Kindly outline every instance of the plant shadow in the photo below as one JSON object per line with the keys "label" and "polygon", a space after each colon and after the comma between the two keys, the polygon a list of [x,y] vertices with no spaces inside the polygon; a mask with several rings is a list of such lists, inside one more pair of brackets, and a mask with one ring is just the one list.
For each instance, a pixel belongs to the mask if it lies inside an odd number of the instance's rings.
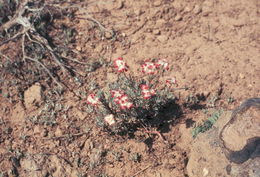
{"label": "plant shadow", "polygon": [[118,135],[122,137],[126,137],[128,139],[135,139],[136,137],[136,132],[139,131],[144,132],[140,134],[145,134],[145,133],[149,134],[148,139],[145,135],[146,138],[142,140],[148,147],[149,150],[151,150],[155,140],[157,138],[156,134],[150,134],[149,133],[149,131],[154,132],[158,132],[159,134],[166,133],[170,131],[172,126],[176,125],[179,121],[178,120],[182,117],[183,113],[181,106],[177,103],[175,99],[168,99],[158,110],[156,116],[150,116],[154,114],[155,113],[151,111],[149,115],[149,110],[145,109],[139,108],[138,112],[142,112],[141,116],[137,117],[139,121],[134,122],[124,122],[116,127],[115,130],[117,131],[111,131],[109,132],[113,135]]}

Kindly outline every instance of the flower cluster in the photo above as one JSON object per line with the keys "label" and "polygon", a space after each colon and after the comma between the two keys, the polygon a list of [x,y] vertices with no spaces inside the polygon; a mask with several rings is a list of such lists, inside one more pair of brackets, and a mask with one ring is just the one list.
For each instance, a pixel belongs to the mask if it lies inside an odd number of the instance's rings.
{"label": "flower cluster", "polygon": [[116,121],[113,114],[110,114],[104,117],[105,122],[109,124],[110,125],[112,125],[116,123]]}
{"label": "flower cluster", "polygon": [[147,60],[142,64],[141,68],[142,66],[142,72],[146,74],[155,74],[157,70],[157,69],[162,68],[165,70],[169,70],[169,64],[166,59],[160,59],[155,62],[149,61],[151,60]]}
{"label": "flower cluster", "polygon": [[111,93],[113,99],[114,97],[114,102],[119,105],[121,109],[129,109],[133,107],[133,103],[130,102],[128,97],[124,92],[116,90],[112,90],[110,91]]}
{"label": "flower cluster", "polygon": [[100,104],[99,98],[95,95],[97,94],[93,94],[93,93],[89,95],[88,95],[87,99],[87,103],[91,105],[96,106]]}
{"label": "flower cluster", "polygon": [[128,67],[126,63],[125,64],[125,60],[124,62],[122,57],[120,57],[114,60],[114,65],[115,69],[119,72],[123,72],[128,70]]}
{"label": "flower cluster", "polygon": [[169,64],[166,59],[161,59],[157,60],[157,62],[155,64],[156,68],[160,68],[161,67],[166,70],[169,70]]}
{"label": "flower cluster", "polygon": [[170,86],[174,84],[177,85],[178,85],[176,79],[174,78],[170,78],[166,80],[166,84]]}
{"label": "flower cluster", "polygon": [[[154,82],[151,80],[156,78],[155,77],[140,79],[128,75],[124,72],[128,71],[128,66],[122,57],[118,57],[113,62],[115,71],[122,73],[116,82],[109,84],[109,90],[110,94],[103,94],[102,89],[100,92],[100,99],[96,94],[92,93],[87,97],[87,103],[93,106],[98,106],[100,109],[100,111],[96,111],[97,115],[101,113],[102,119],[107,125],[112,125],[116,124],[116,120],[114,116],[116,115],[119,116],[128,117],[141,119],[147,117],[147,113],[149,112],[149,117],[157,114],[159,110],[167,100],[171,97],[169,92],[165,93],[159,90],[155,91],[155,86],[159,84],[158,80]],[[166,59],[160,59],[156,60],[148,60],[144,61],[141,66],[143,73],[147,75],[156,74],[161,74],[161,71],[169,70],[169,64]],[[166,84],[170,86],[177,85],[175,78],[170,78],[166,80]],[[135,100],[135,102],[131,102],[135,99],[141,99],[144,101]],[[114,103],[108,102],[105,101],[111,101]],[[115,115],[113,113],[117,113]]]}
{"label": "flower cluster", "polygon": [[141,91],[142,89],[142,94],[144,99],[149,99],[156,94],[155,90],[153,89],[151,89],[147,86],[149,85],[142,84],[141,86],[140,84]]}
{"label": "flower cluster", "polygon": [[155,74],[156,70],[156,66],[153,62],[147,61],[141,66],[142,68],[142,72],[146,74]]}

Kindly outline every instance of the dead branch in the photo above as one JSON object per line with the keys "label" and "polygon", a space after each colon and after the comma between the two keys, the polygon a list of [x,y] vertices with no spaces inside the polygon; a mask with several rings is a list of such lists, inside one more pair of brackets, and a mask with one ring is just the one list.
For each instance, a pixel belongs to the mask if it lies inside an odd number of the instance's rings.
{"label": "dead branch", "polygon": [[[27,59],[32,61],[35,62],[41,66],[54,81],[55,83],[61,87],[62,87],[62,84],[55,78],[51,72],[43,63],[36,59],[27,56],[25,48],[26,48],[26,38],[31,42],[39,45],[43,48],[47,49],[47,50],[57,65],[61,68],[64,73],[69,71],[68,70],[62,62],[61,59],[62,57],[59,56],[50,45],[47,39],[39,34],[35,28],[33,24],[31,24],[28,17],[23,16],[26,10],[33,12],[37,11],[41,11],[44,7],[37,9],[32,9],[28,7],[28,4],[29,0],[25,0],[24,2],[19,5],[17,9],[15,14],[11,20],[4,24],[0,27],[0,31],[6,31],[6,32],[12,27],[16,25],[21,25],[23,29],[22,30],[22,31],[16,34],[10,38],[0,43],[0,46],[21,36],[22,36],[21,40],[22,53],[23,55],[22,60],[24,61]],[[75,62],[83,64],[84,63],[78,62],[80,61],[72,60]]]}
{"label": "dead branch", "polygon": [[54,81],[59,87],[63,88],[62,84],[54,77],[47,67],[45,67],[45,65],[43,63],[36,59],[26,56],[23,57],[26,59],[28,59],[39,64],[47,73]]}
{"label": "dead branch", "polygon": [[148,166],[141,170],[137,172],[133,175],[130,177],[134,177],[143,172],[149,168],[153,166],[152,165],[148,165]]}

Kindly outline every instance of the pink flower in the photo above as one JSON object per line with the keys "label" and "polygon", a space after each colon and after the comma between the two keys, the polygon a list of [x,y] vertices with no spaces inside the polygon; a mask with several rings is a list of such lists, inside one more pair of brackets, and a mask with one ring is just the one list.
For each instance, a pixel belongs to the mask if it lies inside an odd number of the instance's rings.
{"label": "pink flower", "polygon": [[178,86],[176,79],[172,77],[173,78],[170,78],[166,80],[166,84],[171,85],[175,84],[176,85]]}
{"label": "pink flower", "polygon": [[128,67],[126,63],[125,64],[125,60],[124,62],[122,57],[120,57],[114,60],[114,66],[118,72],[121,72],[129,70],[127,69]]}
{"label": "pink flower", "polygon": [[131,109],[134,105],[130,102],[123,102],[125,103],[121,103],[120,106],[121,109]]}
{"label": "pink flower", "polygon": [[93,106],[97,106],[100,102],[97,96],[95,95],[97,94],[91,94],[89,95],[88,95],[87,99],[87,103],[93,105]]}
{"label": "pink flower", "polygon": [[104,117],[105,122],[109,124],[110,125],[112,125],[116,123],[116,121],[113,114],[110,114]]}
{"label": "pink flower", "polygon": [[156,66],[153,62],[147,61],[141,66],[142,68],[142,72],[146,74],[155,74],[156,70]]}
{"label": "pink flower", "polygon": [[113,90],[110,91],[113,98],[114,98],[114,102],[119,105],[121,109],[129,109],[133,107],[133,105],[129,100],[128,96],[121,91]]}
{"label": "pink flower", "polygon": [[166,70],[169,70],[169,64],[166,59],[160,59],[155,63],[156,67],[156,68],[160,68],[161,67]]}
{"label": "pink flower", "polygon": [[143,84],[139,87],[141,87],[142,93],[144,99],[149,99],[156,94],[155,90],[154,89],[150,89],[148,86],[148,85]]}
{"label": "pink flower", "polygon": [[122,97],[118,98],[118,104],[119,104],[121,109],[129,109],[133,107],[133,105],[129,100],[127,95],[125,93]]}
{"label": "pink flower", "polygon": [[124,93],[121,91],[115,90],[111,90],[110,92],[113,98],[115,98],[122,97]]}

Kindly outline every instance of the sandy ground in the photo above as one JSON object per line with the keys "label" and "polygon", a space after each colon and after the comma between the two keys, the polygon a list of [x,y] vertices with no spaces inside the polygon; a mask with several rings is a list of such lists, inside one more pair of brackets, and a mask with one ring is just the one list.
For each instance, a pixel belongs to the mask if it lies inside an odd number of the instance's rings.
{"label": "sandy ground", "polygon": [[[184,99],[187,95],[202,95],[207,98],[203,105],[208,105],[214,98],[219,97],[212,109],[220,109],[229,110],[240,104],[244,99],[260,96],[260,37],[259,14],[260,2],[256,0],[198,0],[194,1],[188,0],[148,0],[133,1],[127,0],[104,1],[100,0],[91,0],[80,2],[75,1],[75,6],[81,7],[75,13],[82,18],[76,18],[72,21],[63,21],[69,26],[77,31],[73,47],[82,58],[101,58],[109,62],[118,57],[123,57],[135,75],[139,76],[139,66],[141,61],[151,58],[166,58],[170,64],[170,69],[165,77],[176,77],[179,87],[189,87],[188,91],[179,91],[180,98]],[[170,129],[164,135],[168,141],[168,145],[155,136],[151,144],[149,137],[139,132],[136,139],[131,139],[110,136],[98,128],[93,117],[81,109],[86,100],[75,97],[75,93],[88,90],[90,79],[99,82],[112,79],[114,75],[102,67],[85,76],[86,82],[82,85],[73,87],[74,93],[67,91],[60,97],[56,95],[54,91],[50,91],[43,86],[42,82],[35,84],[24,92],[24,102],[12,101],[4,96],[3,92],[16,92],[16,86],[10,87],[3,85],[0,100],[1,109],[0,116],[0,175],[15,176],[74,176],[126,176],[161,177],[174,176],[179,177],[186,176],[186,166],[192,141],[191,132],[191,127],[187,125],[187,120],[198,122],[207,118],[201,110],[185,110],[178,123],[170,125]],[[92,17],[105,27],[104,36],[100,35],[100,31],[93,26],[93,21],[82,19]],[[43,124],[33,119],[40,111],[44,113],[50,124]],[[5,49],[13,45],[12,41],[1,47]],[[57,111],[54,116],[49,114],[51,110]],[[228,103],[229,98],[235,99],[233,103]],[[63,108],[61,109],[57,103],[62,104]],[[115,30],[115,36],[110,32]]]}

